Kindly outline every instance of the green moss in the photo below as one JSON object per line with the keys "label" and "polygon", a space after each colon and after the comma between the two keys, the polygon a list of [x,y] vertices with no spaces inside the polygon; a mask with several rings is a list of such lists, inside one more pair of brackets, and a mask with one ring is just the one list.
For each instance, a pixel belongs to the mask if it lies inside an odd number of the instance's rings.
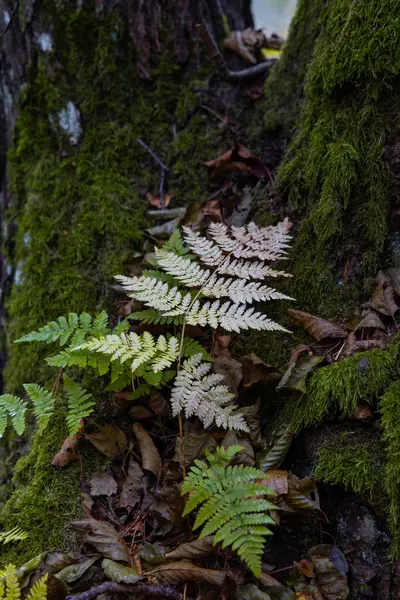
{"label": "green moss", "polygon": [[330,413],[340,412],[341,417],[354,413],[359,402],[363,401],[373,405],[380,395],[396,376],[398,372],[398,366],[397,362],[399,341],[397,340],[386,350],[377,349],[372,351],[360,353],[336,363],[318,369],[311,378],[306,392],[296,403],[292,417],[295,428],[299,431],[305,427],[319,424]]}
{"label": "green moss", "polygon": [[[349,0],[334,0],[326,4],[322,14],[320,35],[316,43],[313,58],[308,68],[304,102],[297,133],[288,151],[278,176],[278,188],[294,209],[307,214],[307,218],[302,222],[296,246],[296,297],[311,310],[320,307],[318,290],[324,285],[324,297],[336,298],[334,309],[340,309],[343,273],[348,271],[347,259],[352,254],[356,254],[358,266],[350,273],[350,280],[375,274],[386,241],[391,179],[384,157],[385,145],[398,131],[400,100],[395,78],[400,71],[400,42],[396,33],[400,24],[399,10],[395,0],[362,0],[356,3]],[[342,287],[352,289],[351,281]]]}
{"label": "green moss", "polygon": [[336,485],[341,485],[347,489],[374,499],[382,495],[382,470],[384,463],[384,456],[382,456],[382,450],[376,440],[367,443],[364,438],[359,444],[349,443],[349,436],[343,433],[341,438],[336,440],[334,445],[322,449],[319,454],[314,476],[316,480]]}

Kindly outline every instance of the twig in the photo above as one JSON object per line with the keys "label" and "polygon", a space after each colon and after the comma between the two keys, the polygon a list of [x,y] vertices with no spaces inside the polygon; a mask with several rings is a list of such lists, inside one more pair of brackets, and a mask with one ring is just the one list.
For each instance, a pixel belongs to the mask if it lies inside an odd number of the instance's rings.
{"label": "twig", "polygon": [[137,142],[148,152],[161,168],[161,176],[159,190],[161,210],[165,209],[164,192],[165,172],[169,171],[168,167],[165,164],[151,149],[141,138],[137,138]]}
{"label": "twig", "polygon": [[270,69],[275,63],[277,59],[268,59],[253,66],[239,71],[228,71],[227,75],[228,81],[234,81],[245,80],[250,79],[259,75]]}
{"label": "twig", "polygon": [[173,600],[182,600],[182,595],[170,586],[160,586],[141,584],[131,585],[127,585],[111,582],[105,582],[105,583],[90,589],[85,592],[67,596],[65,600],[94,600],[98,596],[105,593],[112,594],[144,594],[150,596],[159,596]]}
{"label": "twig", "polygon": [[14,17],[19,7],[19,0],[16,0],[14,7],[10,16],[10,18],[7,24],[4,29],[1,33],[0,35],[0,39],[4,36],[10,27],[12,23]]}

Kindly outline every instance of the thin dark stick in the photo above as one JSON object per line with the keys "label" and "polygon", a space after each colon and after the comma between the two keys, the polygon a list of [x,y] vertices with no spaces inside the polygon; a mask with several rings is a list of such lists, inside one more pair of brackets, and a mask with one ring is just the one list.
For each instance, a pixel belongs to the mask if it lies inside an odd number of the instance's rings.
{"label": "thin dark stick", "polygon": [[227,76],[228,80],[233,81],[245,80],[250,79],[259,75],[270,69],[275,63],[277,59],[270,59],[259,63],[249,68],[238,71],[228,71]]}
{"label": "thin dark stick", "polygon": [[125,585],[112,582],[105,582],[105,583],[90,589],[85,592],[67,596],[65,600],[94,600],[98,596],[105,593],[112,594],[124,593],[127,594],[143,594],[151,596],[160,596],[174,600],[182,600],[182,595],[170,586],[159,586],[142,584],[130,585]]}
{"label": "thin dark stick", "polygon": [[0,35],[0,39],[3,37],[10,27],[12,23],[14,17],[19,6],[19,0],[16,0],[14,7],[10,16],[10,20],[9,21],[5,27],[3,31]]}
{"label": "thin dark stick", "polygon": [[167,166],[163,162],[150,148],[144,141],[137,137],[137,142],[148,152],[161,168],[161,177],[159,189],[160,200],[161,210],[165,209],[164,192],[165,172],[169,170]]}

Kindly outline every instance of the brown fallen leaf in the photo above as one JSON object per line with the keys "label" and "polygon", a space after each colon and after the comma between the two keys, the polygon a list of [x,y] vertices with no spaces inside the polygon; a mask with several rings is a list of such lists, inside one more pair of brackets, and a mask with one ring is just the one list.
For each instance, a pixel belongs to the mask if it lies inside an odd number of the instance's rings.
{"label": "brown fallen leaf", "polygon": [[288,480],[288,492],[285,497],[285,501],[293,510],[315,510],[320,508],[318,489],[316,483],[311,479],[307,477],[300,479],[295,474],[290,474]]}
{"label": "brown fallen leaf", "polygon": [[101,496],[99,495],[111,496],[117,493],[117,484],[111,472],[95,472],[90,482],[90,487],[92,496]]}
{"label": "brown fallen leaf", "polygon": [[250,442],[247,437],[238,432],[230,430],[225,434],[221,444],[224,448],[228,448],[231,446],[241,446],[242,450],[237,453],[232,461],[232,464],[241,464],[249,466],[254,466],[256,461],[255,460],[254,450]]}
{"label": "brown fallen leaf", "polygon": [[342,356],[345,357],[351,356],[360,351],[366,351],[371,350],[375,348],[384,348],[386,344],[383,339],[378,339],[358,340],[355,332],[351,332],[348,337],[345,344],[342,352]]}
{"label": "brown fallen leaf", "polygon": [[299,310],[293,309],[288,309],[288,313],[303,326],[310,335],[317,341],[327,338],[346,338],[346,331],[341,327],[334,323],[320,318]]}
{"label": "brown fallen leaf", "polygon": [[203,212],[205,216],[210,217],[213,222],[221,222],[223,221],[222,216],[220,202],[219,200],[210,200],[206,202],[206,205]]}
{"label": "brown fallen leaf", "polygon": [[131,408],[129,412],[130,416],[134,420],[140,421],[149,419],[154,418],[154,414],[150,409],[145,406],[141,405],[136,405]]}
{"label": "brown fallen leaf", "polygon": [[365,329],[363,328],[372,329],[380,329],[386,332],[386,327],[376,312],[372,311],[368,311],[363,317],[359,324],[358,323],[357,329]]}
{"label": "brown fallen leaf", "polygon": [[258,451],[265,450],[266,444],[266,440],[262,437],[261,428],[261,423],[260,416],[261,402],[259,398],[256,403],[250,406],[243,407],[241,411],[245,418],[247,424],[249,428],[249,435],[253,448]]}
{"label": "brown fallen leaf", "polygon": [[267,487],[273,492],[277,495],[285,495],[288,493],[289,485],[288,479],[289,475],[288,471],[282,470],[271,470],[267,472],[267,477],[260,482]]}
{"label": "brown fallen leaf", "polygon": [[298,562],[294,562],[294,564],[301,573],[306,577],[310,578],[314,578],[315,576],[314,567],[313,563],[309,560],[305,559],[303,559]]}
{"label": "brown fallen leaf", "polygon": [[[186,420],[184,427],[184,437],[185,459],[185,463],[187,466],[191,464],[195,458],[203,458],[206,450],[213,452],[217,445],[211,432],[205,432],[200,422],[196,421],[192,423]],[[173,460],[180,464],[181,462],[181,449],[179,441],[179,437],[177,437],[177,441],[175,445],[175,451]]]}
{"label": "brown fallen leaf", "polygon": [[397,296],[400,296],[400,268],[391,268],[387,269],[387,271],[392,281],[393,288]]}
{"label": "brown fallen leaf", "polygon": [[177,584],[181,582],[194,581],[204,581],[213,585],[219,586],[222,585],[225,579],[225,573],[222,571],[213,570],[200,567],[188,561],[180,561],[169,564],[162,565],[153,570],[146,573],[147,576],[151,575],[161,582],[166,582],[170,584]]}
{"label": "brown fallen leaf", "polygon": [[324,360],[324,356],[316,356],[312,355],[300,358],[298,361],[292,362],[283,376],[276,389],[286,388],[299,391],[303,393],[306,391],[306,381],[308,376],[320,362]]}
{"label": "brown fallen leaf", "polygon": [[240,56],[247,62],[250,64],[256,64],[259,52],[267,43],[263,30],[255,30],[252,28],[247,28],[244,30],[231,32],[230,36],[224,40],[224,47],[236,53]]}
{"label": "brown fallen leaf", "polygon": [[146,401],[147,405],[156,415],[166,417],[170,416],[171,412],[170,404],[162,394],[158,391],[154,391],[149,396]]}
{"label": "brown fallen leaf", "polygon": [[391,277],[387,275],[382,271],[379,271],[377,278],[377,284],[372,296],[370,303],[371,307],[382,314],[389,316],[393,318],[399,307],[397,305],[395,299],[395,293]]}
{"label": "brown fallen leaf", "polygon": [[130,459],[127,475],[123,483],[118,505],[120,508],[133,507],[138,503],[139,503],[144,490],[144,485],[143,480],[144,476],[141,468],[134,460]]}
{"label": "brown fallen leaf", "polygon": [[216,179],[230,172],[242,172],[249,173],[260,179],[262,179],[270,176],[269,170],[267,168],[259,158],[254,155],[244,146],[236,142],[232,148],[215,159],[206,162],[205,165],[208,169],[209,175],[211,179]]}
{"label": "brown fallen leaf", "polygon": [[242,364],[231,356],[229,350],[224,350],[225,354],[221,354],[214,360],[213,367],[215,372],[224,376],[222,383],[226,384],[232,393],[236,394],[242,378]]}
{"label": "brown fallen leaf", "polygon": [[142,463],[143,469],[152,472],[157,480],[159,480],[161,472],[161,459],[158,451],[151,437],[140,423],[133,423],[132,429],[138,442],[142,459]]}
{"label": "brown fallen leaf", "polygon": [[130,562],[130,556],[129,551],[122,537],[114,527],[108,523],[95,520],[96,519],[87,519],[87,520],[71,522],[72,526],[78,530],[78,536],[82,542],[92,546],[104,557],[117,561],[128,563]]}
{"label": "brown fallen leaf", "polygon": [[166,553],[165,557],[166,559],[175,561],[182,560],[196,560],[213,552],[215,552],[215,548],[213,545],[213,536],[209,536],[199,539],[187,543],[181,544],[174,549]]}
{"label": "brown fallen leaf", "polygon": [[78,446],[79,440],[81,436],[79,433],[69,437],[64,441],[60,450],[52,459],[52,466],[59,467],[64,467],[73,461],[79,460],[79,457],[76,451]]}
{"label": "brown fallen leaf", "polygon": [[243,373],[243,378],[242,380],[243,386],[247,388],[259,382],[271,383],[275,384],[281,379],[282,373],[275,367],[265,364],[255,353],[251,353],[243,356],[239,359],[242,365]]}
{"label": "brown fallen leaf", "polygon": [[110,424],[93,433],[86,435],[87,439],[103,454],[108,457],[115,457],[120,455],[127,447],[127,438],[123,431],[115,424]]}
{"label": "brown fallen leaf", "polygon": [[241,227],[247,222],[253,200],[250,187],[246,186],[243,190],[238,190],[234,188],[235,193],[232,198],[229,214],[224,204],[224,221],[228,226]]}
{"label": "brown fallen leaf", "polygon": [[309,556],[313,564],[318,588],[324,598],[329,598],[329,600],[346,600],[349,596],[349,589],[347,581],[348,565],[346,559],[341,551],[336,546],[332,546],[328,544],[321,544],[309,550]]}
{"label": "brown fallen leaf", "polygon": [[270,448],[259,457],[259,467],[262,471],[267,472],[272,469],[277,468],[281,465],[290,447],[293,436],[293,428],[289,425],[284,425],[278,429],[273,438],[273,442]]}
{"label": "brown fallen leaf", "polygon": [[[154,195],[150,193],[147,193],[147,199],[149,204],[159,209],[161,209],[162,208],[160,196],[158,195]],[[164,197],[164,204],[167,208],[173,198],[173,194],[165,194]]]}

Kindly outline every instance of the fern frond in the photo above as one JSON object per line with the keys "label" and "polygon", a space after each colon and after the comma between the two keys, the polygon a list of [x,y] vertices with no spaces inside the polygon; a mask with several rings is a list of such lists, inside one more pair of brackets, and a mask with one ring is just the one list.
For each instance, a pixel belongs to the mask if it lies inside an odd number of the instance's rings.
{"label": "fern frond", "polygon": [[25,414],[28,407],[26,402],[19,397],[8,394],[0,395],[0,437],[3,435],[8,421],[7,416],[11,419],[12,424],[15,431],[18,435],[22,435],[25,430]]}
{"label": "fern frond", "polygon": [[39,428],[39,434],[43,432],[54,412],[54,403],[55,401],[51,393],[42,387],[36,384],[24,384],[24,388],[32,402],[34,407],[33,412]]}
{"label": "fern frond", "polygon": [[151,324],[170,325],[168,324],[182,325],[184,321],[184,315],[176,316],[164,316],[158,311],[154,309],[147,309],[149,310],[140,311],[130,314],[127,318],[132,320],[139,321],[145,324]]}
{"label": "fern frond", "polygon": [[188,248],[183,244],[181,235],[179,229],[176,229],[172,234],[168,240],[163,246],[163,250],[174,253],[179,256],[183,256],[188,254],[189,252]]}
{"label": "fern frond", "polygon": [[10,531],[0,532],[0,544],[6,544],[14,542],[19,541],[25,540],[29,535],[21,528],[15,525]]}
{"label": "fern frond", "polygon": [[63,377],[64,386],[67,394],[67,412],[66,419],[70,436],[76,434],[79,430],[81,426],[80,420],[89,416],[93,411],[96,403],[90,399],[91,395],[77,383],[72,380],[71,378],[64,374]]}
{"label": "fern frond", "polygon": [[227,386],[220,383],[224,377],[220,374],[215,373],[207,375],[211,368],[211,363],[204,363],[201,354],[196,354],[184,362],[175,380],[171,396],[171,401],[173,416],[178,415],[183,409],[187,418],[196,415],[202,422],[206,428],[214,422],[221,428],[248,431],[248,427],[242,414],[237,411],[237,406],[231,403],[235,396],[229,390]]}
{"label": "fern frond", "polygon": [[187,310],[192,300],[192,296],[189,292],[185,293],[179,290],[176,286],[171,288],[168,283],[162,282],[155,278],[142,276],[129,278],[124,276],[116,276],[115,278],[122,284],[131,297],[136,299],[157,310],[165,313],[164,316],[170,316],[183,315]]}
{"label": "fern frond", "polygon": [[203,359],[203,360],[212,362],[213,358],[198,341],[191,338],[185,337],[183,342],[182,353],[182,358],[189,358],[197,354],[201,354]]}
{"label": "fern frond", "polygon": [[181,283],[189,287],[201,287],[206,283],[210,276],[210,270],[202,268],[198,263],[188,258],[179,256],[171,252],[167,252],[163,250],[156,250],[156,259],[159,266],[163,267],[163,269]]}
{"label": "fern frond", "polygon": [[47,596],[47,587],[48,573],[44,574],[31,588],[27,597],[26,600],[46,600]]}
{"label": "fern frond", "polygon": [[0,600],[20,600],[21,595],[21,591],[15,566],[11,564],[9,564],[0,572],[0,576],[2,580],[2,589],[0,588],[2,596],[0,596]]}
{"label": "fern frond", "polygon": [[227,460],[231,459],[242,447],[235,446],[224,450],[218,449],[214,456],[207,452],[206,457],[207,462],[196,460],[184,481],[181,494],[189,494],[183,515],[187,515],[201,505],[193,529],[203,528],[199,538],[214,534],[214,545],[222,541],[223,548],[230,546],[256,575],[260,574],[265,537],[272,533],[268,526],[275,524],[268,511],[276,510],[276,506],[262,497],[271,494],[271,490],[256,480],[264,478],[263,471],[243,465],[231,466],[227,465]]}

